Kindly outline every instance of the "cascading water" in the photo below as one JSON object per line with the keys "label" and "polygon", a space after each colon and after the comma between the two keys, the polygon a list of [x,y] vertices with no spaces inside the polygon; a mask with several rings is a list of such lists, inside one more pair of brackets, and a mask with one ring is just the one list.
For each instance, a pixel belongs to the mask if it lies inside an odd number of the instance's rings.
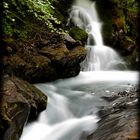
{"label": "cascading water", "polygon": [[78,0],[74,3],[76,4],[72,7],[70,14],[70,17],[68,21],[69,23],[72,18],[73,23],[77,26],[83,29],[88,32],[89,38],[88,37],[87,45],[91,45],[91,44],[95,39],[95,44],[101,47],[103,46],[103,42],[101,34],[101,24],[98,18],[98,17],[95,7],[95,3],[93,3],[87,0],[88,1],[83,0],[82,2],[82,0],[78,1]]}
{"label": "cascading water", "polygon": [[99,119],[98,118],[95,114],[97,110],[97,108],[92,106],[94,101],[94,104],[99,105],[99,102],[103,101],[103,100],[96,97],[96,98],[84,92],[78,91],[73,91],[67,88],[61,88],[61,86],[54,83],[52,84],[37,84],[36,87],[38,87],[42,92],[48,96],[48,103],[47,110],[43,111],[40,116],[37,122],[30,124],[26,127],[24,128],[23,135],[20,140],[30,140],[31,138],[34,140],[78,140],[82,134],[83,131],[85,135],[87,131],[89,134],[92,130],[93,132],[96,127],[96,124]]}
{"label": "cascading water", "polygon": [[[70,22],[70,20],[72,20],[74,24],[80,28],[84,29],[88,34],[88,39],[86,47],[88,51],[86,59],[81,63],[81,70],[84,71],[106,70],[114,70],[127,68],[126,67],[124,63],[121,59],[119,55],[112,49],[110,47],[104,46],[102,37],[101,32],[101,23],[98,17],[97,13],[95,9],[95,3],[93,3],[89,1],[86,0],[86,1],[77,0],[75,4],[72,8],[70,15],[70,17],[68,22]],[[93,42],[95,42],[95,45],[93,45]]]}
{"label": "cascading water", "polygon": [[[75,24],[81,28],[86,30],[89,36],[86,47],[88,49],[88,53],[85,61],[81,63],[81,68],[82,72],[76,77],[63,80],[58,80],[51,83],[39,84],[34,85],[48,96],[48,104],[47,109],[40,114],[38,120],[25,126],[20,140],[86,140],[86,137],[96,129],[99,118],[97,115],[99,108],[106,105],[106,102],[99,96],[97,96],[98,93],[105,94],[107,89],[109,94],[114,94],[114,91],[119,89],[123,89],[128,87],[128,82],[131,83],[136,84],[137,82],[138,73],[116,71],[97,71],[98,70],[110,70],[115,69],[118,64],[123,64],[123,63],[119,56],[110,48],[103,45],[101,33],[101,25],[98,18],[95,8],[95,4],[87,0],[77,0],[71,11],[69,20],[73,20]],[[95,42],[95,45],[93,46],[92,42]],[[102,86],[102,82],[105,83]],[[94,70],[96,71],[90,72]]]}

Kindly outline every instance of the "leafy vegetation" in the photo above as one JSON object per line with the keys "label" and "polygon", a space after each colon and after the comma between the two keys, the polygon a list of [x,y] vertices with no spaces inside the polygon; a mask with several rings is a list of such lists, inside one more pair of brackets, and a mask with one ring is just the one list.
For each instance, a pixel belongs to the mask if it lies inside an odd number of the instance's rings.
{"label": "leafy vegetation", "polygon": [[44,30],[43,26],[44,27],[49,29],[52,31],[59,31],[59,29],[54,28],[54,25],[58,25],[62,22],[54,16],[55,12],[55,9],[52,4],[53,0],[27,0],[29,1],[23,0],[14,0],[8,1],[10,0],[4,0],[3,3],[3,13],[4,17],[2,22],[3,26],[3,30],[4,34],[12,36],[13,35],[14,35],[21,38],[27,38],[27,35],[31,34],[29,33],[31,32]]}
{"label": "leafy vegetation", "polygon": [[88,35],[85,31],[77,27],[72,27],[74,28],[71,28],[69,32],[70,36],[72,36],[75,40],[79,40],[84,43],[87,41]]}

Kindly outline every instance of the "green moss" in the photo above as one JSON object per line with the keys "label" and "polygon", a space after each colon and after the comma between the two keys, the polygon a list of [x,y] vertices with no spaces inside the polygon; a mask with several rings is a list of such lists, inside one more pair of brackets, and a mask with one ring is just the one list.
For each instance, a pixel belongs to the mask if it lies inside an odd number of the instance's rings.
{"label": "green moss", "polygon": [[[47,105],[47,96],[46,96],[38,89],[33,85],[25,81],[24,80],[25,84],[24,86],[27,86],[25,88],[30,91],[27,93],[31,93],[33,95],[31,96],[37,97],[39,97],[33,100],[41,101],[42,100],[42,102],[41,102],[43,107],[43,104],[45,108]],[[36,96],[34,96],[32,93],[36,94]]]}
{"label": "green moss", "polygon": [[[4,15],[2,21],[4,34],[9,35],[13,35],[20,38],[24,38],[27,39],[29,35],[29,33],[36,30],[38,31],[41,30],[37,28],[39,28],[46,27],[52,31],[59,31],[59,29],[54,28],[54,25],[60,25],[63,18],[59,12],[55,12],[56,11],[54,6],[52,5],[53,1],[54,0],[38,0],[40,1],[32,0],[27,0],[29,1],[23,0],[11,0],[13,1],[4,0],[3,3],[3,11]],[[56,13],[58,13],[57,14],[59,18],[57,18]],[[60,18],[61,20],[59,20]]]}
{"label": "green moss", "polygon": [[1,113],[3,117],[4,120],[9,122],[10,124],[11,120],[8,115],[8,112],[7,111],[9,107],[8,103],[7,103],[3,104],[3,105],[1,109]]}
{"label": "green moss", "polygon": [[85,31],[77,27],[74,27],[70,29],[69,34],[69,35],[75,39],[75,40],[79,40],[84,43],[87,41],[88,35]]}
{"label": "green moss", "polygon": [[130,55],[126,57],[125,56],[126,65],[127,65],[129,69],[134,70],[138,70],[139,68],[139,59],[138,61],[139,57],[138,48],[136,48],[131,55]]}

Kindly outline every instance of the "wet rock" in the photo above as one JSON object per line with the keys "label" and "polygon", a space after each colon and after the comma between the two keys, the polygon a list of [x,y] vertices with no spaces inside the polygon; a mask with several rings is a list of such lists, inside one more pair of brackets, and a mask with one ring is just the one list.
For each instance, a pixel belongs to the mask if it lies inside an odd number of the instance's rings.
{"label": "wet rock", "polygon": [[65,36],[62,36],[55,33],[48,33],[47,37],[43,35],[42,40],[41,39],[39,44],[39,42],[30,44],[26,43],[20,46],[17,46],[18,48],[16,52],[11,55],[5,55],[4,58],[4,71],[10,75],[15,75],[19,77],[32,83],[36,83],[50,81],[55,80],[59,78],[70,77],[70,75],[72,76],[76,76],[80,71],[80,69],[79,64],[84,60],[86,53],[85,49],[81,43],[77,41],[76,41],[71,37],[69,35]]}
{"label": "wet rock", "polygon": [[70,29],[69,34],[71,36],[76,40],[80,40],[84,46],[87,41],[88,35],[84,30],[83,30],[77,27],[74,27]]}
{"label": "wet rock", "polygon": [[45,109],[46,109],[47,101],[47,97],[41,92],[32,85],[27,82],[22,80],[15,77],[4,76],[3,80],[2,78],[3,86],[0,91],[1,91],[1,97],[0,116],[0,136],[1,140],[19,140],[19,138],[22,132],[22,130],[27,121],[31,121],[36,119],[39,113]]}
{"label": "wet rock", "polygon": [[125,35],[124,30],[120,29],[121,30],[118,30],[113,33],[113,37],[112,39],[113,43],[112,45],[114,48],[115,49],[119,52],[121,56],[125,56],[132,55],[132,54],[136,47],[136,44],[134,40],[131,40],[131,38]]}
{"label": "wet rock", "polygon": [[[22,58],[22,57],[16,54],[12,55],[14,56],[7,57],[4,63],[5,63],[5,72],[11,75],[14,74],[19,77],[21,77],[25,80],[32,82],[36,82],[38,81],[42,82],[47,79],[48,81],[53,79],[55,76],[56,75],[54,70],[51,66],[50,59],[44,56],[40,55],[33,55],[31,54],[27,56]],[[54,77],[50,77],[53,75]]]}
{"label": "wet rock", "polygon": [[80,65],[76,65],[75,67],[68,67],[64,68],[61,72],[62,72],[62,78],[68,78],[73,77],[78,75],[80,71]]}
{"label": "wet rock", "polygon": [[63,38],[64,42],[69,50],[73,49],[76,45],[76,41],[70,36],[68,35],[67,35],[63,36]]}
{"label": "wet rock", "polygon": [[76,42],[71,36],[67,35],[63,35],[63,39],[65,44],[68,45],[66,44],[70,45],[74,45]]}
{"label": "wet rock", "polygon": [[[98,123],[98,128],[89,136],[88,136],[87,140],[116,140],[135,139],[139,139],[138,132],[138,109],[138,97],[139,89],[136,87],[131,88],[131,89],[120,92],[112,97],[113,100],[107,100],[109,103],[110,104],[104,107],[99,111],[99,115],[101,118],[101,119]],[[118,98],[115,97],[118,96]]]}
{"label": "wet rock", "polygon": [[[56,71],[58,76],[57,78],[63,78],[72,77],[78,75],[80,71],[80,66],[79,64],[85,59],[86,55],[86,51],[84,47],[82,46],[77,46],[75,45],[78,45],[76,41],[75,41],[70,37],[69,37],[66,39],[65,37],[64,41],[66,44],[62,43],[60,43],[56,45],[49,47],[45,47],[40,50],[39,53],[43,54],[43,55],[48,57],[51,61],[51,63],[53,67]],[[70,51],[66,45],[70,44],[75,46],[74,48],[71,47]]]}
{"label": "wet rock", "polygon": [[82,47],[82,46],[78,46],[76,47],[70,51],[66,59],[67,59],[66,67],[67,66],[72,66],[78,64],[76,63],[80,64],[80,62],[81,62],[85,59],[86,55],[86,51],[85,48]]}
{"label": "wet rock", "polygon": [[62,72],[62,78],[66,78],[75,76],[79,74],[80,70],[80,63],[85,59],[86,55],[86,49],[85,51],[84,47],[80,46],[78,46],[76,47],[70,51],[65,59],[65,63],[66,62],[64,66],[65,67],[60,67],[62,68],[56,71]]}
{"label": "wet rock", "polygon": [[64,59],[67,55],[69,52],[69,51],[64,43],[59,43],[59,44],[49,47],[44,47],[38,52],[42,54],[43,54],[43,55],[48,57],[53,65],[56,65],[61,64],[62,66],[65,65],[65,60]]}
{"label": "wet rock", "polygon": [[114,48],[125,60],[128,67],[128,69],[139,70],[138,66],[138,62],[136,61],[138,57],[137,53],[139,46],[138,41],[135,40],[138,40],[138,20],[139,16],[138,11],[138,1],[130,0],[126,1],[122,0],[115,1],[117,0],[106,0],[105,2],[101,0],[98,0],[97,3],[97,7],[99,15],[104,24],[103,25],[102,33],[105,45],[107,45]]}
{"label": "wet rock", "polygon": [[139,49],[140,48],[136,47],[132,54],[127,56],[124,58],[128,67],[129,68],[133,70],[139,70],[139,60],[140,62],[139,57]]}

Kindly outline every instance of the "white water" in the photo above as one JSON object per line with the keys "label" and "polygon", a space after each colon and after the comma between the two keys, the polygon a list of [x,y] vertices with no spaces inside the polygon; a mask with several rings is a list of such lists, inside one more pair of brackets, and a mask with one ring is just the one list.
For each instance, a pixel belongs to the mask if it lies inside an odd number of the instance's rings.
{"label": "white water", "polygon": [[[94,4],[87,0],[77,0],[70,15],[70,16],[79,27],[84,29],[88,32],[89,36],[87,44],[88,54],[86,59],[81,65],[84,72],[80,72],[80,74],[76,77],[63,80],[58,80],[50,83],[40,84],[36,84],[35,86],[48,96],[48,104],[47,109],[40,114],[38,120],[32,123],[25,126],[20,140],[86,140],[86,136],[93,132],[98,127],[97,123],[100,119],[97,114],[100,107],[107,105],[107,104],[100,96],[107,94],[114,94],[129,87],[131,84],[136,85],[138,82],[138,72],[122,71],[92,71],[95,70],[107,70],[118,69],[118,65],[123,64],[123,63],[119,56],[110,48],[103,45],[101,33],[101,26],[95,9]],[[93,39],[95,39],[95,46],[92,45]]]}
{"label": "white water", "polygon": [[95,4],[87,0],[77,0],[72,8],[72,9],[70,13],[69,23],[71,19],[73,21],[75,25],[85,30],[88,34],[88,39],[86,47],[88,52],[87,55],[86,59],[81,63],[81,70],[84,71],[106,70],[126,69],[125,63],[123,61],[120,57],[114,50],[109,47],[104,45],[101,33],[101,26],[102,24],[99,19],[96,11]]}
{"label": "white water", "polygon": [[134,72],[128,71],[124,72],[120,71],[96,71],[94,72],[82,72],[76,77],[63,80],[58,80],[51,83],[39,84],[34,85],[48,96],[48,105],[46,110],[41,113],[37,121],[27,125],[24,129],[23,133],[20,140],[32,140],[30,139],[37,140],[86,140],[86,136],[93,132],[97,127],[97,123],[99,120],[97,113],[100,107],[107,105],[106,101],[99,97],[109,95],[109,96],[124,90],[129,89],[132,85],[136,85],[138,82],[138,72]]}
{"label": "white water", "polygon": [[72,20],[76,26],[77,26],[83,29],[88,32],[89,38],[88,37],[87,45],[91,45],[91,41],[92,43],[94,39],[95,40],[95,44],[101,47],[102,45],[103,47],[103,40],[101,34],[101,24],[99,18],[98,20],[98,16],[95,8],[95,3],[91,2],[87,0],[87,1],[78,0],[74,3],[76,4],[72,7],[72,9],[70,13],[70,17],[68,23],[72,18]]}
{"label": "white water", "polygon": [[[93,107],[93,102],[95,101],[97,105],[102,100],[96,97],[91,96],[93,95],[88,95],[84,92],[80,91],[73,91],[70,89],[58,88],[55,84],[52,83],[48,84],[39,84],[35,86],[37,87],[47,95],[49,99],[48,104],[47,110],[41,113],[41,114],[38,121],[32,124],[25,128],[23,136],[20,140],[30,140],[31,138],[34,140],[75,140],[79,139],[82,132],[86,132],[86,131],[90,132],[91,130],[93,131],[96,127],[96,123],[98,120],[97,116],[95,114],[97,110],[96,107]],[[93,115],[89,115],[92,113]]]}

